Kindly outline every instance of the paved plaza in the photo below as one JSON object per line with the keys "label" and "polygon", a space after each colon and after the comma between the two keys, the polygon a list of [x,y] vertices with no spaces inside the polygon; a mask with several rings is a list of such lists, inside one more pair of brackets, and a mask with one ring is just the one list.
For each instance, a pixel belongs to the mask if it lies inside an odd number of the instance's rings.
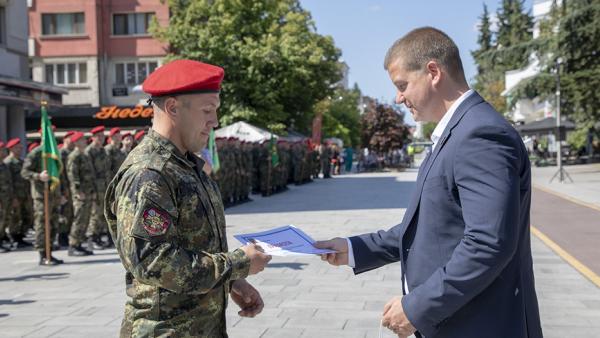
{"label": "paved plaza", "polygon": [[[237,316],[237,306],[232,303],[228,311],[228,327],[231,338],[276,337],[378,337],[379,323],[385,301],[401,293],[399,263],[357,276],[347,267],[332,268],[315,256],[298,258],[274,258],[264,273],[248,278],[261,292],[266,304],[264,312],[255,319],[243,319]],[[62,250],[56,254],[67,262],[60,267],[37,267],[37,254],[29,250],[0,255],[0,337],[117,337],[125,299],[123,270],[115,250],[107,250],[88,258],[70,258]],[[399,222],[407,206],[409,194],[415,183],[416,170],[406,172],[346,175],[301,186],[291,186],[289,191],[268,198],[254,197],[254,201],[227,210],[229,242],[232,248],[238,245],[231,235],[261,230],[286,224],[295,224],[317,239],[363,233],[391,226]],[[600,289],[567,263],[535,236],[532,240],[537,289],[545,337],[600,337]],[[388,330],[383,337],[394,337]]]}

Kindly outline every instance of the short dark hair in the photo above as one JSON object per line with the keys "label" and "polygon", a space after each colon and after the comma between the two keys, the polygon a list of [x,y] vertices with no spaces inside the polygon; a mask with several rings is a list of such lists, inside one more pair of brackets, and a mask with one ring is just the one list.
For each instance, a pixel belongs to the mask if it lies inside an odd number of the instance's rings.
{"label": "short dark hair", "polygon": [[391,64],[402,58],[403,66],[410,71],[424,70],[426,65],[429,61],[434,60],[440,64],[449,74],[456,81],[462,81],[466,82],[464,71],[458,48],[449,36],[440,30],[432,27],[421,27],[413,30],[394,42],[386,54],[384,62],[384,67],[387,71]]}

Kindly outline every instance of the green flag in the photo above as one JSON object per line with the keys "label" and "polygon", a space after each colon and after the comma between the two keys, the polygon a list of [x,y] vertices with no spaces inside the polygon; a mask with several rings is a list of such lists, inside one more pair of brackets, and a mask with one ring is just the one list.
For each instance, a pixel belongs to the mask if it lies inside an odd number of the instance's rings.
{"label": "green flag", "polygon": [[214,130],[211,130],[209,138],[209,150],[211,158],[212,164],[212,170],[215,174],[220,168],[220,162],[215,138],[215,134]]}
{"label": "green flag", "polygon": [[270,147],[271,161],[272,167],[276,167],[279,163],[279,157],[277,151],[274,135],[275,134],[271,133],[270,143]]}
{"label": "green flag", "polygon": [[45,104],[42,104],[41,110],[42,116],[41,124],[42,136],[41,144],[42,150],[42,160],[45,161],[45,166],[43,163],[43,168],[45,168],[50,178],[50,190],[52,191],[58,187],[60,182],[60,173],[62,169],[61,157],[58,149],[56,140],[53,134],[52,126],[49,120]]}

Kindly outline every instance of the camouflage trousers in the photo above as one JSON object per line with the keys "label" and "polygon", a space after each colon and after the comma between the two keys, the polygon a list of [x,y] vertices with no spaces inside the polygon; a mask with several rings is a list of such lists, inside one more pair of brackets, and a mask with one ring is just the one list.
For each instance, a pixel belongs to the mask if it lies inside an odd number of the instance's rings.
{"label": "camouflage trousers", "polygon": [[96,194],[96,198],[92,200],[90,221],[89,226],[87,230],[87,236],[90,237],[98,236],[105,233],[108,233],[108,226],[106,220],[104,216],[104,197],[105,191],[100,191],[102,192]]}
{"label": "camouflage trousers", "polygon": [[0,239],[4,238],[6,236],[6,232],[8,223],[8,217],[10,208],[10,204],[11,202],[9,198],[4,198],[0,195]]}
{"label": "camouflage trousers", "polygon": [[74,214],[73,207],[73,199],[69,196],[66,203],[60,206],[61,211],[59,219],[59,228],[58,232],[61,234],[69,234],[73,221]]}
{"label": "camouflage trousers", "polygon": [[31,217],[33,213],[30,205],[31,201],[28,197],[21,198],[17,198],[17,206],[13,207],[12,201],[7,215],[6,215],[8,231],[12,236],[24,236],[31,225]]}
{"label": "camouflage trousers", "polygon": [[[35,232],[35,239],[34,246],[37,251],[45,251],[45,214],[44,199],[35,198],[33,201],[34,226]],[[59,198],[51,195],[48,200],[48,206],[50,221],[49,219],[50,227],[50,238],[51,244],[58,229],[59,207]]]}
{"label": "camouflage trousers", "polygon": [[73,203],[74,215],[72,224],[69,235],[69,246],[74,247],[81,245],[82,243],[86,241],[86,231],[90,222],[91,210],[93,202],[92,200],[92,196],[87,196],[83,200],[76,197],[73,198]]}

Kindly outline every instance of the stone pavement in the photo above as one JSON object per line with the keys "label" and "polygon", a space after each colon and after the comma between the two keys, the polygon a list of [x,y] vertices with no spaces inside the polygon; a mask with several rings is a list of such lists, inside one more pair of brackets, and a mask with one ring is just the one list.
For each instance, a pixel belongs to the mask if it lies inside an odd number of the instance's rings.
{"label": "stone pavement", "polygon": [[[383,306],[388,299],[401,293],[398,263],[355,277],[348,267],[333,268],[313,256],[297,258],[275,258],[264,272],[248,280],[260,290],[266,303],[264,312],[254,320],[237,317],[236,305],[232,303],[228,311],[228,325],[231,338],[276,337],[378,337],[379,321]],[[113,337],[117,335],[125,299],[123,271],[114,250],[102,252],[92,258],[74,259],[67,257],[64,251],[57,253],[69,263],[55,268],[36,267],[36,255],[31,251],[0,255],[0,337]],[[297,187],[292,185],[289,191],[267,198],[255,197],[255,201],[227,210],[228,231],[231,248],[237,246],[232,234],[266,229],[285,224],[295,224],[317,239],[362,233],[391,226],[401,221],[416,175],[415,171],[400,173],[379,173],[342,176]],[[600,290],[537,239],[533,238],[535,272],[545,337],[565,337],[569,336],[600,337]],[[383,337],[394,337],[388,331]]]}
{"label": "stone pavement", "polygon": [[566,179],[564,183],[559,183],[556,177],[551,183],[550,181],[558,169],[556,166],[546,167],[532,167],[532,182],[535,187],[563,195],[565,197],[571,198],[592,205],[600,210],[600,162],[593,164],[564,166],[564,168],[573,180],[573,183]]}

